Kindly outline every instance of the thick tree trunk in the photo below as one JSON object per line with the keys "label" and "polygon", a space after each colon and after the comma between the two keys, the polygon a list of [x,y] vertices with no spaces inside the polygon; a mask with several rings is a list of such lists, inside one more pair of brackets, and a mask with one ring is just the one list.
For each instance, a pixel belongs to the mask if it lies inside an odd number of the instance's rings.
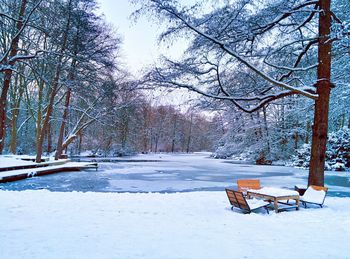
{"label": "thick tree trunk", "polygon": [[[0,100],[0,154],[2,154],[4,146],[6,129],[6,112],[7,100],[7,96],[11,81],[12,76],[12,72],[13,73],[11,69],[5,71],[4,79],[2,89]],[[18,18],[16,25],[16,33],[20,31],[23,25],[23,19],[27,4],[27,0],[22,0]],[[10,48],[9,58],[16,56],[18,52],[18,47],[20,34],[18,33],[14,39],[12,40]],[[11,66],[13,66],[15,62],[11,62],[7,63]]]}
{"label": "thick tree trunk", "polygon": [[309,172],[308,185],[313,185],[324,186],[324,171],[328,126],[329,102],[331,87],[331,42],[329,39],[331,24],[330,0],[319,0],[319,6],[320,10],[319,17],[319,32],[318,55],[319,64],[317,70],[317,83],[316,83],[318,98],[315,102],[315,107],[314,122],[312,130],[312,143],[310,165]]}

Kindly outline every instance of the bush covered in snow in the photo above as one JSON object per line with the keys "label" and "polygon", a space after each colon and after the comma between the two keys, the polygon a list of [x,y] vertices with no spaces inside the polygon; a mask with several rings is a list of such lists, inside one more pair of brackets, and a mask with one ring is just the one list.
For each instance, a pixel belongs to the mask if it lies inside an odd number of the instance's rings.
{"label": "bush covered in snow", "polygon": [[[330,133],[328,137],[328,142],[327,147],[325,169],[330,170],[341,171],[350,170],[350,129],[347,127],[345,127],[340,130]],[[308,168],[309,164],[311,149],[311,144],[304,144],[301,148],[297,150],[297,154],[292,158],[290,165],[304,168]]]}

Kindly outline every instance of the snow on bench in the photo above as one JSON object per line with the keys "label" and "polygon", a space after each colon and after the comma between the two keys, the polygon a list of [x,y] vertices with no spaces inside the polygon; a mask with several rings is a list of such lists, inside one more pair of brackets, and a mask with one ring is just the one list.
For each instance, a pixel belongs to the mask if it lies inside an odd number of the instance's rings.
{"label": "snow on bench", "polygon": [[62,160],[61,163],[57,165],[52,165],[43,167],[15,170],[1,171],[0,174],[0,183],[3,182],[17,181],[18,180],[29,178],[29,177],[45,175],[50,174],[62,172],[73,171],[78,171],[86,169],[90,169],[92,168],[97,170],[99,164],[95,163],[83,162],[67,162],[63,164],[62,165]]}

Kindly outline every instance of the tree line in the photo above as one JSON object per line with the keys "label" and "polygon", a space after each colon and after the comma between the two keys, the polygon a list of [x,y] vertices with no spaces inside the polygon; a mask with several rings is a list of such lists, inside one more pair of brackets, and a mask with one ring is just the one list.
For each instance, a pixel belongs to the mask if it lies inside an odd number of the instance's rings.
{"label": "tree line", "polygon": [[210,120],[199,112],[189,108],[186,112],[176,109],[171,105],[151,105],[150,102],[141,98],[125,107],[121,108],[119,112],[113,115],[104,123],[105,127],[95,126],[90,127],[86,132],[84,136],[85,141],[81,147],[78,142],[72,148],[72,153],[76,154],[83,150],[89,150],[89,154],[107,156],[122,156],[133,153],[166,152],[180,152],[187,153],[197,151],[214,151],[214,146],[217,138],[221,138],[216,135],[218,124]]}

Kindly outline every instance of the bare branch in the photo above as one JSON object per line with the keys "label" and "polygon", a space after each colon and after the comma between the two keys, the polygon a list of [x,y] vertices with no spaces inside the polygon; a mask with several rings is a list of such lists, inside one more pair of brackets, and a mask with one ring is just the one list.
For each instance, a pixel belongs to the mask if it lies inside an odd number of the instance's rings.
{"label": "bare branch", "polygon": [[168,7],[164,10],[181,21],[190,29],[218,46],[228,54],[234,57],[253,71],[262,78],[276,86],[283,87],[281,88],[287,89],[293,92],[296,92],[306,97],[316,100],[318,97],[318,95],[309,92],[312,88],[305,90],[301,88],[297,88],[287,84],[281,81],[276,80],[257,68],[247,60],[241,57],[241,56],[231,49],[224,43],[201,31],[194,25],[186,20],[186,19],[173,9]]}

